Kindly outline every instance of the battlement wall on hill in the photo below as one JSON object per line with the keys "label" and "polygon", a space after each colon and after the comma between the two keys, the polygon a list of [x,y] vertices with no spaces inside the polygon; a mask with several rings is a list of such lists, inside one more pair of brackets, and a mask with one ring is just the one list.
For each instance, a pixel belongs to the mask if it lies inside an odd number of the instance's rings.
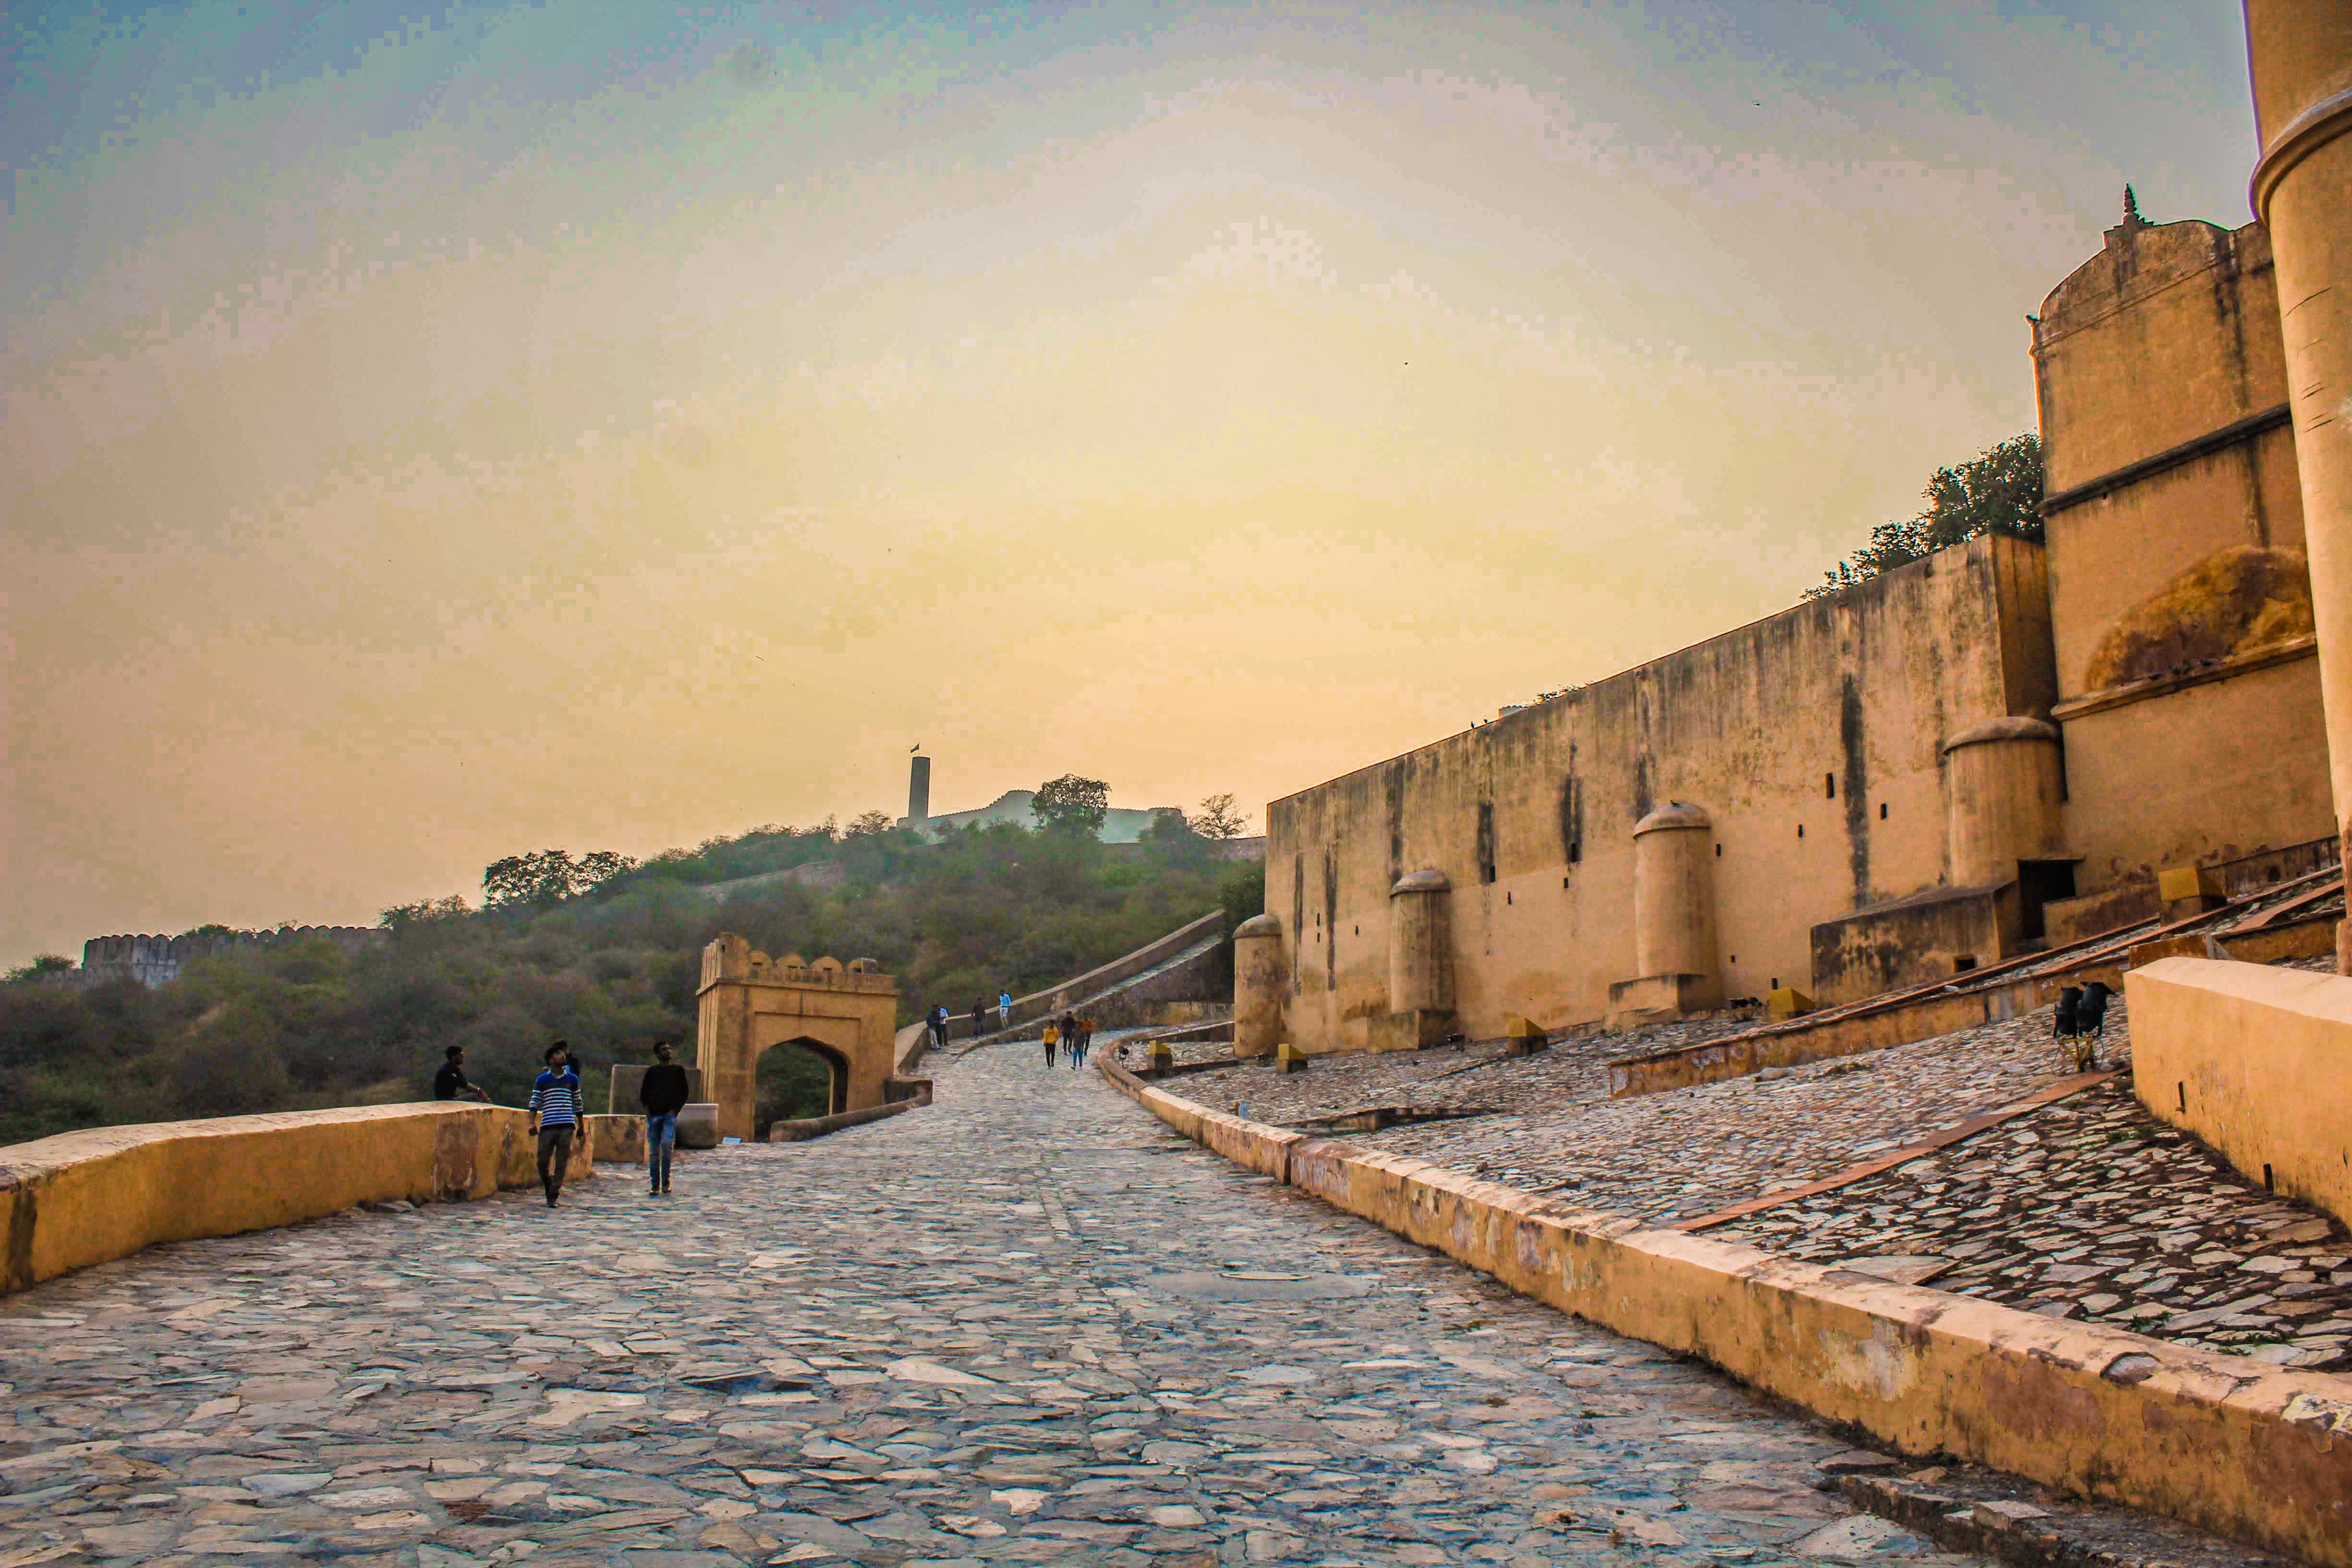
{"label": "battlement wall on hill", "polygon": [[261,949],[322,937],[351,953],[362,951],[386,940],[390,932],[379,928],[339,926],[289,926],[272,931],[200,931],[170,937],[158,934],[128,934],[96,937],[85,942],[80,970],[59,973],[76,975],[81,984],[129,977],[153,987],[177,978],[184,965],[199,958],[247,948]]}

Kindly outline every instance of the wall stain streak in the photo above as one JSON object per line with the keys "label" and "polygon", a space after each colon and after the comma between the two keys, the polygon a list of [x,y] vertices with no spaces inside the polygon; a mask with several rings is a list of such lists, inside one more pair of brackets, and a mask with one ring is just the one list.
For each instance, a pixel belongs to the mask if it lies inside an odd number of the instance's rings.
{"label": "wall stain streak", "polygon": [[1326,946],[1326,991],[1337,991],[1336,961],[1339,889],[1339,878],[1337,845],[1325,851],[1323,860],[1324,919],[1328,932]]}
{"label": "wall stain streak", "polygon": [[1862,909],[1871,899],[1871,855],[1868,795],[1867,747],[1863,700],[1856,675],[1850,671],[1843,676],[1841,701],[1840,737],[1844,759],[1840,784],[1844,793],[1843,805],[1853,884],[1853,907]]}

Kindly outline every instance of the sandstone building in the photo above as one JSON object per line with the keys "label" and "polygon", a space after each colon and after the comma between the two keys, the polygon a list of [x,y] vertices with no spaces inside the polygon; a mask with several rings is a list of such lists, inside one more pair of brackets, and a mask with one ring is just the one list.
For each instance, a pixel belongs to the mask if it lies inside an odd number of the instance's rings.
{"label": "sandstone building", "polygon": [[2047,477],[2047,544],[1986,537],[1268,805],[1266,912],[1237,933],[1237,1049],[1255,1055],[1286,1039],[1308,1052],[1412,1047],[1457,1032],[1491,1038],[1519,1015],[1545,1027],[1664,1019],[1780,990],[1828,1005],[1948,974],[2154,914],[2159,870],[2198,866],[2220,882],[2275,879],[2334,860],[2337,848],[2276,282],[2264,228],[2147,223],[2129,209],[2101,251],[2053,290],[2032,326]]}

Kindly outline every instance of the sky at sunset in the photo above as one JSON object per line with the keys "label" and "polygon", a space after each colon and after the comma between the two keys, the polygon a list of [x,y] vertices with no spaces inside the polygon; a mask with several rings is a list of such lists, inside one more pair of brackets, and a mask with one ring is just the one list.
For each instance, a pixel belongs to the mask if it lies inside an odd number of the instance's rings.
{"label": "sky at sunset", "polygon": [[1878,521],[1912,513],[1927,472],[2034,425],[2026,311],[2098,247],[2129,179],[2147,216],[2243,223],[2254,136],[2235,5],[904,7],[247,4],[10,6],[5,15],[5,407],[0,407],[8,818],[0,959],[12,965],[105,932],[374,921],[391,904],[478,888],[487,861],[543,847],[646,853],[758,826],[904,809],[908,746],[934,756],[933,809],[960,810],[1069,771],[1106,779],[1122,807],[1237,793],[1261,831],[1264,802],[1788,605]]}

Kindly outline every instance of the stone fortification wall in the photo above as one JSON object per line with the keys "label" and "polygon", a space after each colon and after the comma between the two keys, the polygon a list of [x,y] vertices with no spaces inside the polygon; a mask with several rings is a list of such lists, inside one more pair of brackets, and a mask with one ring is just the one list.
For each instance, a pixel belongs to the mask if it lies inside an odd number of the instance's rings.
{"label": "stone fortification wall", "polygon": [[[1281,926],[1284,1037],[1308,1052],[1373,1047],[1376,1021],[1415,1009],[1404,1044],[1436,1027],[1492,1038],[1517,1014],[1553,1028],[1604,1016],[1613,985],[1636,978],[1636,826],[1674,802],[1705,808],[1656,821],[1703,839],[1673,863],[1711,900],[1716,995],[1750,996],[1808,984],[1812,925],[1945,883],[1949,872],[1946,740],[1987,717],[2028,713],[2052,698],[2041,549],[2011,539],[1984,538],[1409,753],[1270,805],[1265,910]],[[1422,958],[1412,997],[1392,996],[1391,918],[1409,903]],[[1700,1000],[1708,987],[1675,984],[1664,994]],[[1399,880],[1428,871],[1437,879],[1404,889]]]}
{"label": "stone fortification wall", "polygon": [[2144,886],[2165,868],[2230,861],[2334,834],[2306,539],[2271,237],[2260,223],[2232,231],[2198,221],[2150,224],[2129,212],[2095,255],[2051,291],[2032,331],[2045,458],[2050,601],[2068,782],[2068,837],[2080,896]]}
{"label": "stone fortification wall", "polygon": [[390,932],[379,928],[302,926],[259,931],[196,931],[172,937],[159,935],[115,935],[94,938],[85,942],[80,970],[69,973],[85,984],[129,977],[149,985],[160,985],[178,977],[184,965],[197,958],[246,949],[265,949],[284,943],[316,939],[329,940],[348,952],[356,952],[387,940]]}

